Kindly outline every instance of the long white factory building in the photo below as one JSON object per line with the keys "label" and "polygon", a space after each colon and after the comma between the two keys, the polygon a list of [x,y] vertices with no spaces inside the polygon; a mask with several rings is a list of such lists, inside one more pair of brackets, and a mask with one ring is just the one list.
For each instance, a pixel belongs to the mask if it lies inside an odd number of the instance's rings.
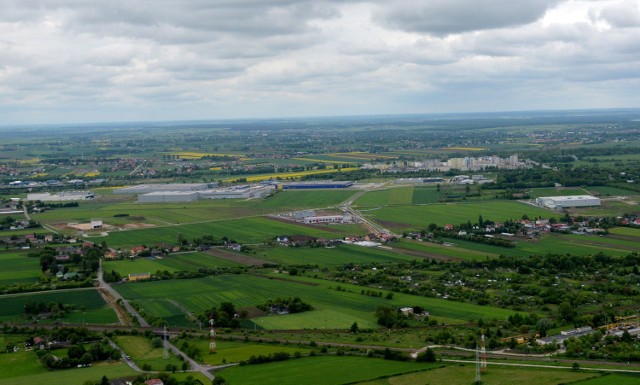
{"label": "long white factory building", "polygon": [[574,196],[556,196],[542,197],[536,198],[536,204],[547,207],[553,209],[558,209],[582,207],[586,207],[601,206],[601,200],[596,197],[588,195],[576,195]]}
{"label": "long white factory building", "polygon": [[156,191],[145,193],[138,195],[138,202],[143,203],[181,202],[190,202],[205,199],[238,199],[263,198],[270,194],[273,190],[275,186],[267,185],[254,186],[246,185],[233,187],[214,189],[208,189],[193,191]]}

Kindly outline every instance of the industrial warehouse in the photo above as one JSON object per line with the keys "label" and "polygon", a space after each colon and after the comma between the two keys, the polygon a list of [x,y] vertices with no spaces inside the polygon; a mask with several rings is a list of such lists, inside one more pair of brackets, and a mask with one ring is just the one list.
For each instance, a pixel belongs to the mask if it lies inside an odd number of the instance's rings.
{"label": "industrial warehouse", "polygon": [[273,190],[274,186],[268,185],[247,185],[222,188],[210,188],[216,184],[203,184],[187,184],[143,185],[135,186],[114,190],[114,194],[138,194],[138,203],[191,202],[206,199],[240,199],[263,198],[269,195]]}
{"label": "industrial warehouse", "polygon": [[280,190],[307,189],[328,189],[345,188],[353,186],[353,181],[310,181],[308,182],[296,182],[278,183],[276,187]]}
{"label": "industrial warehouse", "polygon": [[95,195],[90,191],[68,191],[64,192],[60,192],[56,194],[47,193],[33,193],[27,194],[27,201],[55,202],[69,201],[73,201],[90,200],[95,198]]}
{"label": "industrial warehouse", "polygon": [[596,197],[588,195],[578,195],[574,196],[553,196],[536,198],[535,204],[552,209],[559,209],[583,207],[592,207],[601,205],[601,200]]}

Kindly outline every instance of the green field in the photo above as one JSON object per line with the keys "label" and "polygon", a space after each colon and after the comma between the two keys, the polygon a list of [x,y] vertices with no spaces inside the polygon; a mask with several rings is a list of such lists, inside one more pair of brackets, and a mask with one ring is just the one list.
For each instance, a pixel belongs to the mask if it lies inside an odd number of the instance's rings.
{"label": "green field", "polygon": [[640,238],[640,228],[620,227],[615,228],[609,229],[609,233],[613,234],[631,236]]}
{"label": "green field", "polygon": [[576,381],[575,385],[636,385],[640,384],[640,375],[626,374],[619,374],[611,374],[605,375],[595,378],[577,382]]}
{"label": "green field", "polygon": [[97,363],[87,368],[78,368],[70,369],[54,373],[46,370],[38,360],[34,351],[20,351],[20,352],[8,354],[2,354],[0,361],[0,382],[4,385],[31,385],[36,384],[59,385],[80,385],[89,380],[93,382],[98,382],[104,374],[110,379],[136,375],[136,372],[132,370],[129,366],[122,362],[110,363]]}
{"label": "green field", "polygon": [[[572,383],[590,385],[589,381],[583,382],[579,380],[587,378],[592,378],[599,375],[595,373],[576,372],[569,370],[522,368],[490,366],[487,372],[481,375],[483,385],[511,385],[515,384],[526,385],[555,385]],[[390,378],[359,383],[359,385],[401,385],[428,384],[467,385],[472,384],[475,378],[475,367],[471,365],[457,365],[420,372],[396,376]],[[616,382],[609,382],[605,384],[619,384]]]}
{"label": "green field", "polygon": [[280,235],[306,235],[331,239],[344,237],[348,235],[361,234],[364,230],[358,225],[321,225],[313,227],[299,225],[293,222],[285,222],[264,217],[256,217],[233,220],[228,220],[195,224],[116,232],[110,233],[108,237],[96,238],[100,241],[104,240],[112,247],[127,247],[143,244],[151,245],[163,242],[173,244],[177,242],[178,234],[182,234],[187,239],[191,239],[211,235],[218,239],[226,236],[240,243],[260,243],[271,240]]}
{"label": "green field", "polygon": [[[109,308],[100,295],[95,289],[91,288],[82,289],[66,290],[23,294],[7,295],[0,297],[0,321],[27,322],[33,322],[19,316],[23,311],[25,304],[31,302],[40,302],[44,303],[55,302],[75,305],[75,310],[65,315],[61,322],[80,322],[106,324],[116,323],[118,320],[116,315],[111,308]],[[50,323],[56,321],[49,319],[40,321]]]}
{"label": "green field", "polygon": [[176,365],[179,370],[182,363],[175,355],[171,355],[169,359],[163,359],[163,348],[154,348],[148,338],[140,336],[120,336],[113,339],[117,344],[125,353],[129,355],[139,368],[146,364],[150,365],[152,370],[159,371],[163,371],[166,365],[169,364]]}
{"label": "green field", "polygon": [[621,196],[638,195],[638,192],[615,187],[605,186],[589,186],[584,188],[591,193],[595,192],[600,194],[602,197],[611,196]]}
{"label": "green field", "polygon": [[449,244],[453,244],[453,246],[448,246],[431,242],[423,242],[403,239],[390,246],[395,249],[406,249],[420,251],[429,254],[435,254],[455,258],[470,260],[479,260],[488,257],[496,257],[505,252],[504,248],[496,246],[485,245],[481,244],[456,240],[450,240]]}
{"label": "green field", "polygon": [[7,286],[16,283],[32,283],[37,282],[42,273],[40,268],[39,259],[37,258],[29,258],[25,252],[2,251],[0,254],[0,286]]}
{"label": "green field", "polygon": [[324,356],[303,358],[273,363],[230,368],[224,370],[219,373],[230,385],[241,384],[282,385],[315,385],[319,384],[328,385],[348,384],[373,379],[384,376],[389,376],[421,370],[427,370],[438,364],[419,364],[407,362],[389,361],[373,358],[365,358],[345,356]]}
{"label": "green field", "polygon": [[255,318],[251,320],[259,327],[266,329],[313,329],[332,328],[347,329],[354,322],[365,328],[378,328],[374,315],[375,309],[381,305],[410,306],[421,305],[434,316],[453,322],[459,322],[482,317],[504,319],[514,313],[510,310],[398,293],[394,293],[393,299],[367,296],[360,293],[365,287],[346,284],[341,284],[345,291],[336,291],[334,283],[317,279],[290,276],[281,274],[274,274],[270,276],[234,275],[223,275],[198,279],[171,281],[159,281],[120,285],[116,289],[126,298],[139,304],[146,309],[151,301],[167,299],[176,301],[195,314],[200,314],[212,306],[218,306],[223,302],[230,301],[239,309],[252,307],[265,303],[267,299],[295,295],[314,306],[315,310],[303,313]]}
{"label": "green field", "polygon": [[103,263],[103,268],[107,271],[115,270],[123,277],[129,274],[148,272],[152,274],[159,270],[172,272],[181,271],[188,271],[193,272],[201,268],[230,267],[237,266],[237,264],[211,255],[200,252],[189,252],[187,253],[181,253],[171,254],[157,258],[154,257],[107,261]]}
{"label": "green field", "polygon": [[525,214],[532,218],[541,217],[546,218],[559,216],[553,211],[511,201],[494,201],[448,204],[438,204],[419,206],[384,207],[378,210],[369,211],[364,213],[367,217],[376,221],[397,231],[401,231],[426,229],[431,222],[441,226],[448,223],[456,225],[470,221],[476,224],[480,214],[484,219],[500,222],[510,219],[519,219]]}
{"label": "green field", "polygon": [[588,193],[584,190],[580,188],[575,187],[568,187],[556,188],[551,187],[547,188],[536,188],[532,189],[527,192],[531,198],[543,197],[550,196],[559,196],[582,195],[587,195]]}
{"label": "green field", "polygon": [[[90,202],[80,202],[79,207],[54,209],[33,215],[33,219],[47,224],[89,221],[93,218],[102,218],[105,224],[121,226],[131,223],[146,223],[158,225],[191,223],[261,215],[306,208],[321,208],[338,205],[355,193],[349,190],[323,190],[321,191],[283,191],[265,199],[248,200],[238,199],[205,200],[194,202],[166,203],[136,203],[134,197],[129,195],[111,195],[106,198]],[[119,214],[129,214],[124,217],[113,217]]]}
{"label": "green field", "polygon": [[423,186],[419,187],[415,187],[412,198],[412,204],[420,204],[437,203],[439,194],[435,186]]}
{"label": "green field", "polygon": [[[265,356],[279,352],[284,352],[288,353],[292,356],[297,352],[303,355],[307,355],[311,349],[307,347],[301,347],[290,345],[275,344],[248,342],[217,340],[217,345],[215,354],[209,354],[209,339],[189,339],[185,341],[191,345],[195,345],[200,350],[203,363],[210,365],[220,365],[226,363],[235,363],[248,360],[252,355],[255,356],[261,355]],[[182,340],[173,342],[179,347]]]}
{"label": "green field", "polygon": [[373,207],[387,205],[406,205],[412,203],[412,197],[414,193],[414,186],[403,186],[401,187],[396,187],[373,191],[368,192],[358,199],[356,200],[355,205],[362,207]]}
{"label": "green field", "polygon": [[256,253],[255,257],[268,261],[283,265],[307,265],[332,266],[345,264],[349,262],[359,264],[406,262],[417,258],[404,255],[380,248],[371,248],[354,245],[342,244],[332,248],[290,247],[283,246],[269,247],[263,247],[256,249]]}

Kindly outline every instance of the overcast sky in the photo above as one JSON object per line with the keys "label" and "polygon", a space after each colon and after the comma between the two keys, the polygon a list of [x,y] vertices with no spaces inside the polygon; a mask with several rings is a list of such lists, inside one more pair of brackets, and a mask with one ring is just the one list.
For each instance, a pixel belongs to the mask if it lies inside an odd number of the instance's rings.
{"label": "overcast sky", "polygon": [[0,125],[18,123],[57,123],[145,120],[177,120],[293,116],[421,113],[593,108],[640,107],[640,0],[371,0],[365,1],[335,0],[1,0],[0,5]]}

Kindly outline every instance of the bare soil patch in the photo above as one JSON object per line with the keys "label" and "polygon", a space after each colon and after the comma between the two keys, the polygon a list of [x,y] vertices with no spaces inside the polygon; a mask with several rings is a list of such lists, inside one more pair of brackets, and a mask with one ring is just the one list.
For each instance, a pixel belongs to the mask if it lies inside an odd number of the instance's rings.
{"label": "bare soil patch", "polygon": [[220,249],[211,249],[204,252],[206,253],[222,259],[248,266],[263,266],[266,264],[272,264],[272,262],[267,261],[263,260],[243,254],[235,253]]}
{"label": "bare soil patch", "polygon": [[310,282],[298,281],[299,280],[290,279],[282,277],[276,277],[259,274],[255,274],[255,276],[267,279],[277,280],[280,281],[292,283],[315,287],[315,286],[319,286],[319,284]]}
{"label": "bare soil patch", "polygon": [[435,253],[415,250],[406,249],[397,247],[393,247],[392,249],[397,252],[402,254],[425,259],[433,259],[443,261],[458,261],[462,258],[458,258],[444,255]]}
{"label": "bare soil patch", "polygon": [[261,310],[256,307],[244,307],[237,310],[248,312],[246,318],[249,319],[261,317],[267,315],[267,313]]}

